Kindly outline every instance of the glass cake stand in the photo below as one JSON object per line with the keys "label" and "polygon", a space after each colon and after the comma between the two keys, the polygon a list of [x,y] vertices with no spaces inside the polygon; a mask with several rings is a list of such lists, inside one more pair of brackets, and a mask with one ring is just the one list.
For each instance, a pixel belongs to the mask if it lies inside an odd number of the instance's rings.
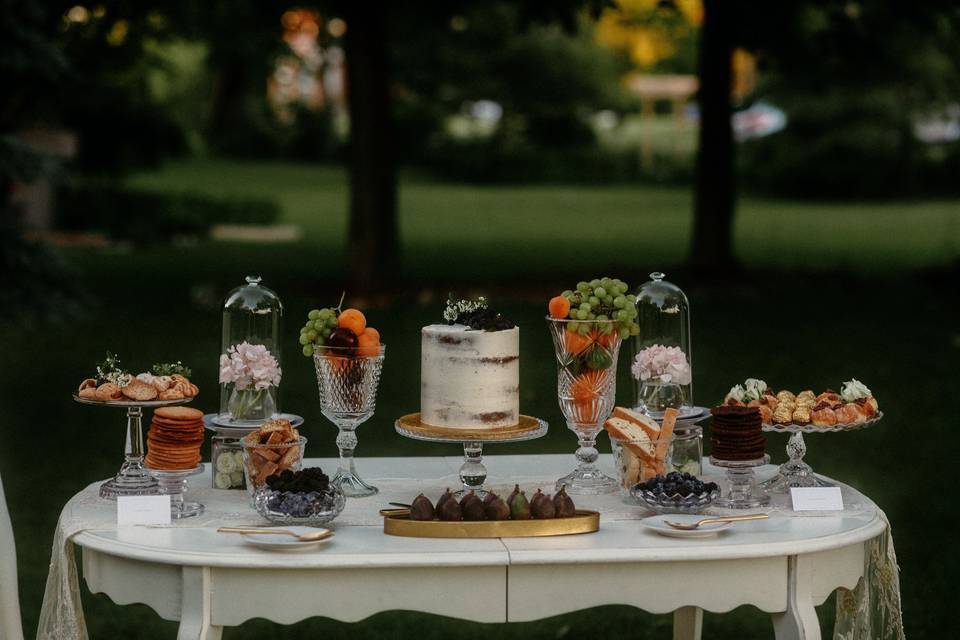
{"label": "glass cake stand", "polygon": [[188,478],[203,472],[205,466],[201,463],[197,467],[183,470],[167,470],[148,468],[149,473],[156,478],[159,484],[159,495],[170,495],[171,519],[181,519],[200,515],[205,510],[205,506],[198,502],[186,501],[184,497],[187,491]]}
{"label": "glass cake stand", "polygon": [[193,398],[185,398],[173,400],[136,401],[130,400],[105,402],[72,395],[75,401],[82,404],[127,409],[127,426],[124,457],[124,462],[115,476],[100,486],[99,494],[102,498],[114,500],[119,496],[144,495],[156,495],[160,493],[158,480],[144,466],[144,455],[142,421],[143,409],[186,404]]}
{"label": "glass cake stand", "polygon": [[543,437],[548,431],[548,423],[544,420],[522,415],[518,424],[510,427],[489,429],[457,429],[431,426],[421,422],[419,413],[404,415],[395,422],[395,429],[399,434],[412,439],[429,442],[448,443],[461,443],[464,451],[464,461],[459,470],[462,488],[454,494],[458,500],[471,491],[482,498],[488,493],[482,488],[487,478],[487,470],[482,461],[483,445],[494,443],[511,443],[527,441]]}
{"label": "glass cake stand", "polygon": [[792,433],[785,448],[789,459],[780,466],[778,474],[760,485],[769,493],[787,493],[791,487],[828,487],[834,485],[815,474],[811,466],[803,460],[807,450],[803,437],[803,433],[832,433],[857,430],[867,428],[880,421],[884,413],[879,411],[875,417],[862,423],[837,425],[823,427],[810,424],[803,425],[793,424],[764,424],[762,429],[766,432]]}
{"label": "glass cake stand", "polygon": [[736,461],[721,460],[710,456],[710,462],[715,466],[725,468],[727,480],[730,484],[729,489],[713,502],[714,506],[731,509],[747,509],[764,506],[770,502],[770,498],[757,484],[754,468],[768,464],[770,459],[769,455],[765,454],[762,458],[750,460]]}

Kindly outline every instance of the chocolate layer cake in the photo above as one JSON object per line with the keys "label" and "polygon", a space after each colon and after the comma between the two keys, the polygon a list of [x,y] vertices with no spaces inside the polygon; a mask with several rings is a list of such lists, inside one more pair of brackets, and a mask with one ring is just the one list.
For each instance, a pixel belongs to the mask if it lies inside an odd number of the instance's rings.
{"label": "chocolate layer cake", "polygon": [[765,455],[766,439],[761,430],[762,420],[760,411],[758,407],[730,406],[725,405],[712,408],[711,437],[711,456],[719,460],[736,461],[757,460]]}

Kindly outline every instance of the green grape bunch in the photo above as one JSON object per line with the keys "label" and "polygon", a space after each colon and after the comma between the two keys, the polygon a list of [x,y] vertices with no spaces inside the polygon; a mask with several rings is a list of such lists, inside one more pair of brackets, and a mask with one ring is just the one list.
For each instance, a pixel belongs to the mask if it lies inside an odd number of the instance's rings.
{"label": "green grape bunch", "polygon": [[316,349],[325,345],[332,332],[338,327],[339,308],[331,308],[311,309],[308,314],[308,318],[304,326],[300,331],[299,342],[302,347],[303,356],[312,357]]}
{"label": "green grape bunch", "polygon": [[[567,290],[560,294],[570,302],[570,310],[567,317],[572,320],[567,327],[569,331],[579,332],[582,336],[588,334],[594,326],[604,335],[616,330],[623,339],[639,334],[640,329],[637,323],[636,297],[632,294],[628,294],[629,286],[621,280],[604,277],[588,281],[582,281],[577,284],[575,290]],[[586,322],[582,324],[576,321],[597,321],[594,323]]]}

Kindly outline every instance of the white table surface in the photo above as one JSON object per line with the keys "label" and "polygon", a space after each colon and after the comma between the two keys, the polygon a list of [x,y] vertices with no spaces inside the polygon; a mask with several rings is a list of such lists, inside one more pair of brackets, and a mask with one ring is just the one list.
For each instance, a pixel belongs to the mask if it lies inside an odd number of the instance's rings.
{"label": "white table surface", "polygon": [[[588,535],[473,540],[408,538],[385,535],[377,511],[391,501],[408,502],[421,490],[434,501],[447,485],[455,488],[460,457],[418,458],[359,458],[360,475],[382,489],[378,496],[348,500],[346,509],[334,524],[335,539],[311,552],[280,553],[251,548],[239,536],[216,533],[217,522],[183,520],[168,528],[131,527],[81,531],[72,540],[83,548],[84,576],[91,591],[107,593],[117,603],[144,602],[165,618],[181,621],[180,638],[215,638],[223,627],[259,616],[287,624],[314,615],[354,621],[385,610],[410,609],[488,622],[529,620],[603,604],[631,604],[652,612],[675,612],[675,638],[699,638],[702,609],[725,611],[746,603],[771,613],[777,638],[819,638],[815,609],[837,587],[853,588],[863,572],[863,544],[886,530],[880,513],[868,499],[847,486],[843,496],[850,507],[845,513],[802,517],[776,507],[769,520],[740,523],[718,537],[695,539],[667,538],[644,529],[637,521],[650,512],[622,503],[619,496],[575,497],[578,508],[595,508],[601,512],[600,531]],[[485,456],[490,488],[506,491],[515,479],[529,492],[539,486],[551,491],[552,480],[568,472],[575,462],[571,455]],[[191,479],[196,499],[239,514],[246,510],[246,492],[212,490],[208,473]],[[304,466],[320,466],[332,474],[335,460],[306,460]],[[611,455],[602,456],[600,465],[612,474]],[[256,513],[249,509],[249,524],[264,524]]]}

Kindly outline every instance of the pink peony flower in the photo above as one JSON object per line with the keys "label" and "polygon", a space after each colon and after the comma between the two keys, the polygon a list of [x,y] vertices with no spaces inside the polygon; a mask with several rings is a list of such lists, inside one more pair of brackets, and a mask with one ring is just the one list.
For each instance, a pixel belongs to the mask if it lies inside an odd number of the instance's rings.
{"label": "pink peony flower", "polygon": [[690,384],[692,376],[689,364],[683,351],[678,347],[667,347],[657,344],[638,352],[631,366],[631,372],[636,379],[644,381],[649,380],[659,381],[661,383],[673,383],[681,385]]}
{"label": "pink peony flower", "polygon": [[221,355],[219,365],[219,380],[221,384],[233,383],[238,390],[244,390],[251,387],[260,390],[279,385],[282,375],[282,371],[276,359],[264,345],[258,344],[250,344],[246,341],[228,348],[227,353]]}

